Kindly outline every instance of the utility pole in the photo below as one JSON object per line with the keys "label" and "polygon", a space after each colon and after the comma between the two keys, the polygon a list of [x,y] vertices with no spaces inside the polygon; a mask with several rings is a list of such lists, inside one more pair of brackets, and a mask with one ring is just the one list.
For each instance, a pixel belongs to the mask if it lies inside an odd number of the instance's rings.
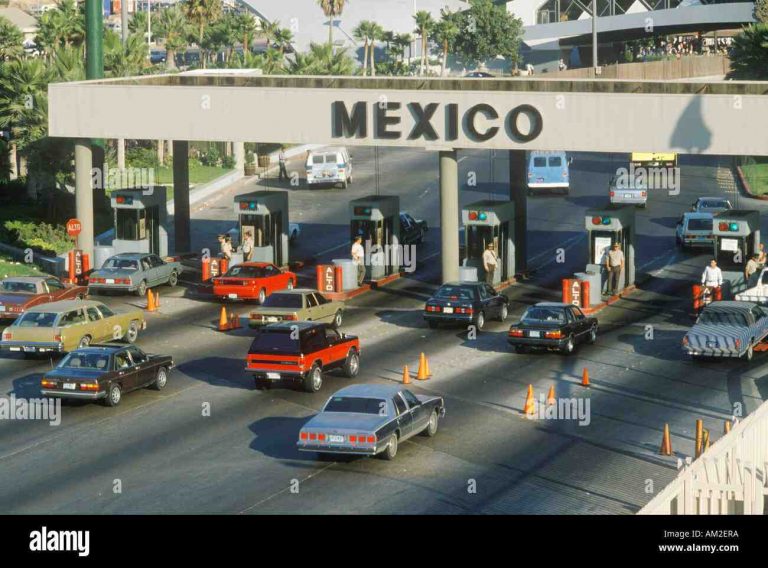
{"label": "utility pole", "polygon": [[592,48],[593,70],[596,77],[598,73],[598,53],[597,30],[597,20],[598,16],[597,9],[597,0],[592,0]]}
{"label": "utility pole", "polygon": [[124,46],[127,42],[128,36],[128,5],[129,0],[121,0],[121,38]]}

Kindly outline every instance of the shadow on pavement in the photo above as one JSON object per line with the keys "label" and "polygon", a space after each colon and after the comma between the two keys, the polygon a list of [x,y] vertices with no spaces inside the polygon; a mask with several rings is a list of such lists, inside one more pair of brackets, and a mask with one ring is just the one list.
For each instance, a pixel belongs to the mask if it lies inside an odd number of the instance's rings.
{"label": "shadow on pavement", "polygon": [[205,382],[213,386],[217,386],[250,390],[255,390],[253,380],[244,370],[245,364],[244,360],[218,357],[207,357],[180,364],[176,369],[193,379]]}
{"label": "shadow on pavement", "polygon": [[249,446],[253,450],[273,458],[306,461],[317,461],[316,454],[308,452],[300,452],[296,446],[300,430],[312,417],[266,417],[248,425],[255,436]]}

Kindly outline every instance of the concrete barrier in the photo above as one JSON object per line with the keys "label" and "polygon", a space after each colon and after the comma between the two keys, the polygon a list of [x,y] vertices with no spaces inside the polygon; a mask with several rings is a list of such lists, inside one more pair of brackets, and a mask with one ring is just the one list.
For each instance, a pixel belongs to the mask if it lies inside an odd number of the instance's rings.
{"label": "concrete barrier", "polygon": [[[656,61],[627,63],[602,66],[599,78],[606,79],[641,80],[669,80],[700,77],[724,76],[730,72],[730,59],[725,55],[697,56],[686,56],[679,59],[668,59]],[[575,78],[582,79],[592,79],[596,77],[593,68],[589,67],[548,73],[544,76],[555,79]]]}

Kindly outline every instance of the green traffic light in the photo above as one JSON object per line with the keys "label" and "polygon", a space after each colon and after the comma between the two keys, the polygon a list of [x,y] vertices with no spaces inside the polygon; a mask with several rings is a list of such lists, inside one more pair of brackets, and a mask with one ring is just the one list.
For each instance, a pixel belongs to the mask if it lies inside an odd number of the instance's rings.
{"label": "green traffic light", "polygon": [[607,216],[603,217],[602,218],[602,224],[605,225],[610,225],[611,223],[611,218]]}
{"label": "green traffic light", "polygon": [[479,220],[483,221],[487,219],[487,214],[484,212],[480,212],[478,216]]}
{"label": "green traffic light", "polygon": [[731,231],[738,231],[739,229],[739,227],[738,223],[732,222],[731,224],[730,222],[729,229]]}

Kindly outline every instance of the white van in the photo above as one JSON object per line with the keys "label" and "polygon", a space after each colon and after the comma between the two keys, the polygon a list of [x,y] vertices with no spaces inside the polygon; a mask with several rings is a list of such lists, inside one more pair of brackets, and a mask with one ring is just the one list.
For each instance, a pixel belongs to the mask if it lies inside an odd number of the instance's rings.
{"label": "white van", "polygon": [[352,183],[352,166],[350,157],[346,148],[342,147],[330,147],[309,152],[305,166],[308,185],[330,184],[334,185],[340,183],[342,188],[346,188],[348,184]]}

